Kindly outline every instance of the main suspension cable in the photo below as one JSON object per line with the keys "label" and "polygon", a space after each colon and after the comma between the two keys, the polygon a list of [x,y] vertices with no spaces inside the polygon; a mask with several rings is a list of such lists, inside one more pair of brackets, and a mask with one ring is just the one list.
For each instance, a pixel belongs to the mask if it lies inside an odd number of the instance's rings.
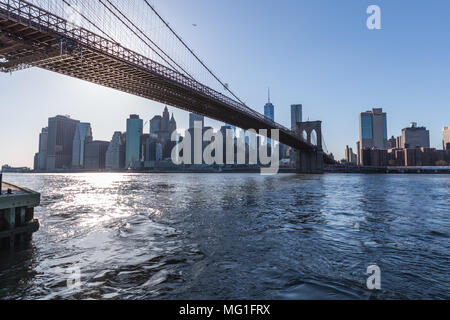
{"label": "main suspension cable", "polygon": [[63,2],[78,14],[88,22],[101,32],[107,37],[114,42],[117,43],[114,39],[103,30],[99,27],[93,22],[79,11],[76,7],[72,6],[70,3],[65,0],[62,0]]}
{"label": "main suspension cable", "polygon": [[[136,29],[152,44],[180,69],[189,77],[195,81],[194,77],[190,74],[181,66],[175,61],[163,50],[152,40],[134,23],[113,4],[110,0],[106,0],[118,13]],[[176,70],[171,64],[144,40],[133,30],[116,15],[102,0],[98,0],[112,13],[131,31],[142,41],[154,52],[165,62],[172,68]]]}
{"label": "main suspension cable", "polygon": [[159,14],[150,3],[146,0],[143,0],[146,4],[157,16],[184,46],[196,59],[224,88],[227,91],[242,104],[244,105],[246,104],[242,102],[237,95],[236,95],[230,90],[228,85],[222,82],[219,77],[215,75],[213,71],[206,66],[206,65],[193,51],[169,25]]}

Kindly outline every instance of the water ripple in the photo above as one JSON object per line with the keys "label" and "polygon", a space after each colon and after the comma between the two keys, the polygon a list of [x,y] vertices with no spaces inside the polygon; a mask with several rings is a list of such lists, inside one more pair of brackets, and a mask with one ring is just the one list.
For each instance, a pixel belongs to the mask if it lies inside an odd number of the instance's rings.
{"label": "water ripple", "polygon": [[[450,256],[449,229],[450,181],[447,175],[336,175],[311,176],[281,175],[273,177],[262,177],[258,175],[171,174],[151,175],[119,174],[62,174],[22,175],[6,174],[4,179],[42,192],[42,205],[35,211],[42,225],[31,246],[13,253],[0,253],[0,299],[407,299],[450,299]],[[365,288],[367,265],[378,264],[382,271],[382,290],[374,293]],[[67,287],[68,272],[75,267],[81,271],[81,286],[77,289]]]}

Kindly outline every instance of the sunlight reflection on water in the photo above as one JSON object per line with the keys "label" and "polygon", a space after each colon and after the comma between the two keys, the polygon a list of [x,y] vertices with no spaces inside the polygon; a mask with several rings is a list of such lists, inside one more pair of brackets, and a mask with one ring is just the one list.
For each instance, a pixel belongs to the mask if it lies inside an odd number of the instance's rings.
{"label": "sunlight reflection on water", "polygon": [[[234,298],[257,299],[285,299],[450,298],[448,275],[450,271],[450,218],[448,214],[450,183],[448,176],[398,175],[336,175],[310,176],[280,175],[273,177],[262,177],[258,175],[174,174],[143,175],[142,174],[69,174],[5,175],[5,180],[42,192],[42,205],[35,210],[42,225],[29,249],[0,254],[0,298],[139,299],[165,298],[174,299],[227,299]],[[367,265],[378,264],[383,271],[383,289],[378,293],[369,292],[365,287]],[[67,288],[67,270],[72,266],[79,267],[82,273],[80,290],[75,292]]]}

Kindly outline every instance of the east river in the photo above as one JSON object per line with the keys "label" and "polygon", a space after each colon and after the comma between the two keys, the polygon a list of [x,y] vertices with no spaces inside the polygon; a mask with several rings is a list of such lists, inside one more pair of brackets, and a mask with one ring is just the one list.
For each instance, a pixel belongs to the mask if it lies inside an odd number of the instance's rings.
{"label": "east river", "polygon": [[[0,253],[0,299],[450,299],[450,175],[388,175],[326,174],[321,176],[281,175],[266,177],[255,174],[4,174],[4,180],[42,193],[41,204],[34,213],[42,224],[30,246],[16,251]],[[367,266],[377,265],[381,271],[381,291],[372,291],[367,288]],[[76,272],[78,286],[68,285]]]}

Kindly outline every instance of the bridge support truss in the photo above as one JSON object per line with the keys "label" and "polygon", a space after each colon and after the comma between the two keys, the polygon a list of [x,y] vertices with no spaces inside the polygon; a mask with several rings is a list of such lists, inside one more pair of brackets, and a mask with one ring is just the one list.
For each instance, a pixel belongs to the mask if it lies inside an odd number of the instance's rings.
{"label": "bridge support truss", "polygon": [[322,147],[322,125],[321,121],[317,121],[313,122],[301,122],[297,123],[297,134],[302,137],[308,144],[312,144],[312,137],[315,132],[317,139],[317,143],[314,149],[296,151],[296,167],[297,173],[304,174],[323,174],[324,170],[324,153]]}

